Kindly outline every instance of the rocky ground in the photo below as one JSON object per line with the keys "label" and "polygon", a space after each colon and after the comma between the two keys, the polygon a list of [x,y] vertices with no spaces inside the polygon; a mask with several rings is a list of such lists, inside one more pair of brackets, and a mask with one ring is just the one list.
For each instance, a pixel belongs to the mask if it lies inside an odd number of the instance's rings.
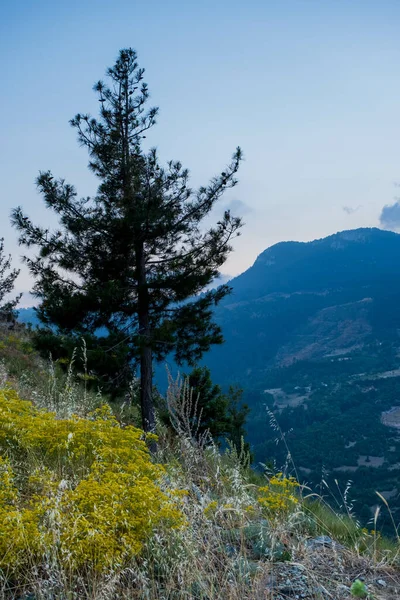
{"label": "rocky ground", "polygon": [[300,550],[291,562],[273,563],[259,581],[259,598],[275,600],[300,599],[320,600],[325,599],[343,600],[354,598],[351,589],[353,582],[358,579],[365,584],[368,595],[364,597],[374,600],[398,600],[400,596],[400,572],[383,565],[371,566],[371,562],[355,555],[326,537],[322,536],[310,541],[305,547]]}

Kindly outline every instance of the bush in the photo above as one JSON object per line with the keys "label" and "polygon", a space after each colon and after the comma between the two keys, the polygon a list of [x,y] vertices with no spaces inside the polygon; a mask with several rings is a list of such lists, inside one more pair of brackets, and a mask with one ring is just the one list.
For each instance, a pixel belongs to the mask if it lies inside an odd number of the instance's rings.
{"label": "bush", "polygon": [[183,518],[177,503],[177,494],[161,488],[164,472],[162,465],[153,464],[141,430],[130,426],[121,428],[107,404],[96,410],[86,419],[81,418],[57,419],[54,413],[38,410],[30,402],[22,401],[13,390],[0,390],[0,570],[20,576],[32,564],[40,564],[45,557],[71,571],[89,568],[101,573],[125,565],[130,558],[140,553],[143,544],[156,528],[168,526],[177,527],[183,524]]}
{"label": "bush", "polygon": [[278,473],[270,478],[267,486],[260,487],[259,491],[261,494],[258,499],[259,503],[263,506],[271,517],[288,513],[288,512],[292,511],[299,501],[296,491],[298,491],[299,485],[297,481],[292,477],[287,477],[282,474],[284,473]]}

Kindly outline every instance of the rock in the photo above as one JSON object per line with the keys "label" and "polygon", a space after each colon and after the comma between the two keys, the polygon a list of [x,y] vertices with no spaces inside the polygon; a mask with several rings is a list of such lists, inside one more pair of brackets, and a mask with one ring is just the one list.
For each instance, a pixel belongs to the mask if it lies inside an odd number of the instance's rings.
{"label": "rock", "polygon": [[329,536],[321,535],[323,536],[319,536],[311,540],[311,542],[315,545],[331,546],[334,542],[333,541]]}
{"label": "rock", "polygon": [[328,548],[343,549],[344,546],[333,540],[328,536],[322,535],[315,538],[310,539],[306,541],[306,545],[309,549],[314,550],[318,548],[324,547]]}
{"label": "rock", "polygon": [[387,587],[387,583],[382,579],[378,579],[375,583],[381,587],[385,587],[383,588]]}

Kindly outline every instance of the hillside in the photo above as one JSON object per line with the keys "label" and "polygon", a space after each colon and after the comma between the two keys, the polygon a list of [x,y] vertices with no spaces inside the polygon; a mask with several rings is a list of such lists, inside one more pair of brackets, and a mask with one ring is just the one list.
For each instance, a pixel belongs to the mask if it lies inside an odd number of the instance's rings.
{"label": "hillside", "polygon": [[148,437],[137,427],[135,413],[115,404],[109,404],[107,398],[87,389],[82,377],[78,354],[67,375],[55,364],[48,364],[33,352],[29,331],[18,325],[12,332],[0,329],[0,597],[5,600],[49,600],[72,598],[92,600],[142,599],[245,600],[300,598],[318,600],[324,596],[341,600],[356,597],[395,600],[400,590],[398,542],[388,540],[375,530],[362,528],[352,516],[331,509],[322,498],[307,498],[308,493],[286,472],[255,473],[248,466],[246,454],[228,450],[223,453],[187,428],[184,393],[178,385],[170,388],[175,418],[172,429],[158,423],[158,447],[152,455],[147,447]]}
{"label": "hillside", "polygon": [[18,311],[18,320],[19,322],[27,325],[28,324],[35,326],[39,323],[39,321],[36,315],[34,308],[30,307],[28,308],[20,308]]}
{"label": "hillside", "polygon": [[[400,487],[398,481],[400,466],[400,399],[398,393],[400,370],[400,235],[377,229],[360,229],[342,232],[310,243],[288,242],[276,244],[262,253],[251,268],[230,282],[233,292],[217,310],[216,316],[223,329],[225,344],[212,350],[204,360],[211,368],[214,380],[223,385],[237,383],[244,388],[244,398],[251,410],[247,429],[256,464],[274,461],[278,468],[285,464],[289,447],[300,479],[319,491],[322,479],[335,489],[334,494],[342,504],[335,480],[344,491],[349,480],[353,481],[350,497],[354,500],[356,513],[366,524],[372,517],[377,504],[376,490],[388,498],[396,519],[400,520]],[[32,308],[20,312],[20,321],[32,321]],[[162,390],[166,379],[165,370],[162,365],[157,371]],[[380,515],[381,525],[392,529],[385,516]],[[286,443],[275,443],[284,435]]]}
{"label": "hillside", "polygon": [[248,431],[256,460],[263,462],[276,458],[278,466],[286,461],[286,445],[274,443],[278,433],[269,425],[272,417],[283,431],[301,478],[316,486],[326,477],[334,487],[336,478],[344,490],[349,479],[354,481],[351,495],[356,501],[356,509],[365,521],[371,517],[376,505],[375,489],[388,497],[395,513],[400,510],[400,498],[397,480],[400,467],[400,400],[398,393],[400,366],[400,235],[377,229],[359,229],[354,231],[346,231],[308,243],[289,242],[276,244],[262,253],[251,268],[230,282],[234,291],[217,313],[227,343],[214,349],[205,360],[219,384],[238,383],[245,389],[245,399],[252,409]]}
{"label": "hillside", "polygon": [[242,379],[244,373],[250,374],[269,367],[286,365],[303,358],[318,358],[333,352],[344,352],[371,339],[391,338],[400,323],[400,312],[396,310],[396,302],[400,292],[400,235],[376,229],[360,229],[342,232],[324,239],[308,243],[289,242],[276,244],[262,253],[251,268],[230,282],[233,292],[218,310],[218,318],[224,329],[226,344],[211,353],[212,361],[222,378],[234,371]]}

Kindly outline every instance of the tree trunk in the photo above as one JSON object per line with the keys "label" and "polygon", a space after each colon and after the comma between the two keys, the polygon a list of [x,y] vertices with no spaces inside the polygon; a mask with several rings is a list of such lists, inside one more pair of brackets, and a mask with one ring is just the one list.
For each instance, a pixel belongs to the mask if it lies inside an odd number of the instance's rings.
{"label": "tree trunk", "polygon": [[[149,339],[150,331],[148,324],[148,311],[139,317],[139,328],[142,338],[141,342],[140,369],[140,398],[143,430],[147,433],[155,433],[155,415],[152,391],[152,350]],[[157,450],[157,443],[153,441],[149,443],[149,448],[152,454],[155,454]]]}
{"label": "tree trunk", "polygon": [[140,390],[140,395],[142,419],[143,428],[145,432],[155,432],[155,416],[152,389],[152,355],[150,323],[149,314],[149,300],[146,276],[146,267],[143,246],[139,246],[136,251],[138,278],[138,318],[140,341],[140,377],[141,381]]}
{"label": "tree trunk", "polygon": [[147,432],[154,432],[155,428],[155,418],[152,391],[152,348],[144,342],[141,352],[140,363],[140,380],[141,378],[140,395],[143,429]]}

